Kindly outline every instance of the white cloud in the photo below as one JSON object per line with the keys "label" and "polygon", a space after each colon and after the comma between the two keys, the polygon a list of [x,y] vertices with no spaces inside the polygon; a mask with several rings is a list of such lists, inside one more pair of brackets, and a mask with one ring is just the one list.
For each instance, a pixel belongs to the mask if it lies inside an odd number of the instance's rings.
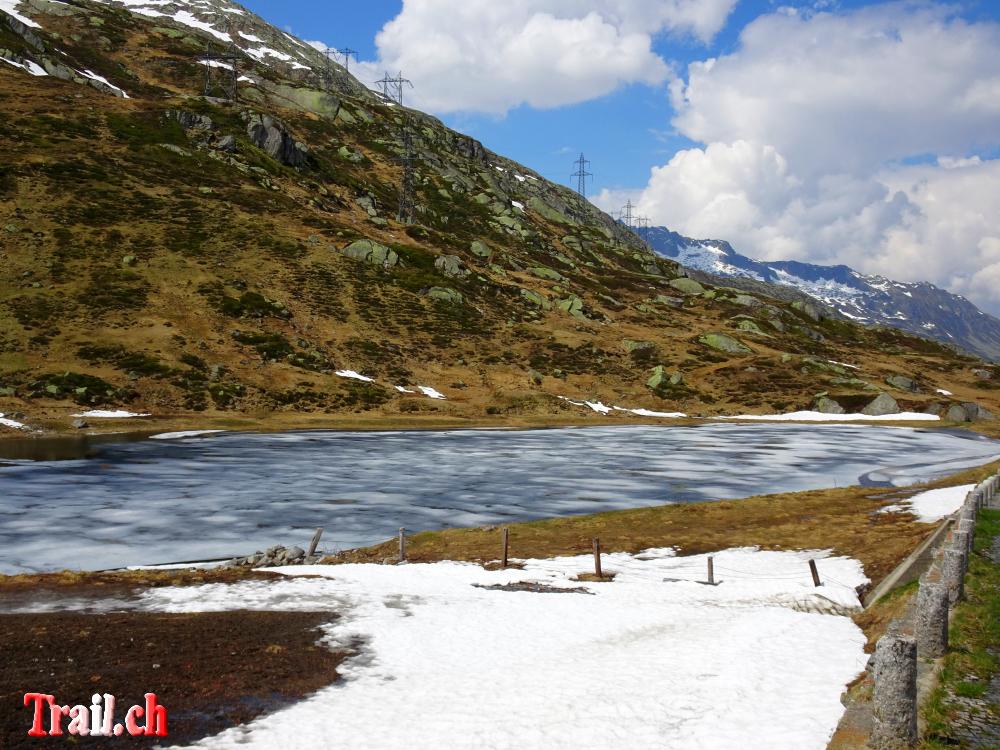
{"label": "white cloud", "polygon": [[474,111],[501,114],[523,103],[538,108],[556,107],[600,97],[628,83],[658,84],[668,79],[669,67],[652,49],[652,36],[662,32],[687,34],[707,42],[718,32],[738,0],[463,0],[404,0],[402,11],[381,30],[376,39],[380,59],[359,64],[355,70],[370,85],[386,71],[401,71],[414,82],[413,103],[435,112]]}
{"label": "white cloud", "polygon": [[[792,259],[853,265],[860,270],[907,280],[928,280],[969,296],[992,310],[1000,310],[1000,184],[1000,161],[971,155],[1000,145],[1000,23],[966,23],[949,9],[920,3],[896,3],[847,12],[823,13],[785,11],[760,17],[743,30],[738,48],[730,55],[690,65],[686,80],[673,80],[671,90],[677,132],[704,145],[679,152],[666,165],[655,168],[639,202],[639,211],[686,235],[731,240],[744,253],[766,259]],[[907,167],[911,160],[930,163]]]}

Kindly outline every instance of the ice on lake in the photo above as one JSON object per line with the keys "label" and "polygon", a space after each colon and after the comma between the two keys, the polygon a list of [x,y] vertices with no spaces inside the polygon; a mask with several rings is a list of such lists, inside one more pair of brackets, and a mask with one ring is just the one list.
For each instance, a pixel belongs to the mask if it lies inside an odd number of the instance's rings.
{"label": "ice on lake", "polygon": [[368,544],[391,538],[402,525],[411,531],[515,522],[543,517],[859,484],[903,485],[937,477],[1000,457],[1000,443],[970,433],[854,425],[723,424],[698,426],[635,426],[517,431],[489,430],[370,432],[307,431],[271,434],[231,433],[98,445],[85,460],[22,462],[0,467],[0,572],[76,568],[95,569],[237,556],[276,544],[305,546],[317,525],[327,529],[321,548],[331,550]]}

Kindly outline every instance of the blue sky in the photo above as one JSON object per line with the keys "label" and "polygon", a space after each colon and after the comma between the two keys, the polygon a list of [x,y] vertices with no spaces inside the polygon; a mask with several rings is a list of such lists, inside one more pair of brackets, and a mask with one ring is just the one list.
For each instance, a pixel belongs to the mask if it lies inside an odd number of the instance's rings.
{"label": "blue sky", "polygon": [[999,0],[888,0],[516,0],[370,0],[360,3],[307,0],[244,0],[257,14],[305,39],[357,50],[361,61],[351,71],[372,82],[385,70],[401,70],[417,86],[408,101],[552,180],[570,185],[574,159],[584,151],[595,175],[587,194],[602,208],[613,213],[630,198],[653,221],[694,238],[726,239],[749,257],[845,265],[904,281],[931,281],[1000,314],[1000,49]]}
{"label": "blue sky", "polygon": [[[598,192],[603,188],[633,188],[645,184],[652,166],[664,163],[676,150],[692,146],[692,140],[674,132],[670,122],[673,113],[665,85],[631,84],[593,100],[573,105],[538,109],[523,104],[502,115],[471,113],[438,113],[447,124],[484,142],[488,147],[533,168],[551,180],[569,184],[574,160],[582,150],[592,162],[593,181],[589,192]],[[360,59],[377,59],[375,37],[379,30],[402,11],[403,0],[367,0],[363,3],[325,2],[318,0],[244,0],[245,5],[268,20],[306,39],[322,41],[333,47],[357,49]],[[708,45],[684,33],[661,33],[653,38],[653,51],[682,71],[690,62],[726,54],[738,47],[740,31],[751,21],[782,6],[813,7],[815,2],[759,0],[739,0],[722,28]],[[967,18],[1000,17],[1000,4],[984,0],[964,3]],[[842,12],[873,3],[862,0],[839,0],[835,3],[820,3]]]}

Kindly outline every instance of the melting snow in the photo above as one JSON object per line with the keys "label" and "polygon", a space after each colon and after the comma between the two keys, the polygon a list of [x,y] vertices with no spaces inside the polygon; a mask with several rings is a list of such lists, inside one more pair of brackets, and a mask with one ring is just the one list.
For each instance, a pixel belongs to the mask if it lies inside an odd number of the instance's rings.
{"label": "melting snow", "polygon": [[928,491],[916,495],[903,503],[886,507],[882,512],[912,512],[922,523],[934,523],[958,511],[962,506],[968,494],[974,490],[976,485],[963,485]]}
{"label": "melting snow", "polygon": [[5,12],[28,27],[40,28],[40,25],[31,19],[18,13],[15,8],[20,4],[20,0],[0,0],[0,10]]}
{"label": "melting snow", "polygon": [[438,391],[432,387],[426,386],[418,386],[419,390],[427,396],[433,399],[446,400],[446,396]]}
{"label": "melting snow", "polygon": [[405,387],[403,386],[397,385],[395,386],[394,386],[397,391],[401,393],[407,393],[411,394],[416,392],[412,390]]}
{"label": "melting snow", "polygon": [[144,417],[150,417],[152,414],[144,413],[134,413],[122,410],[113,411],[103,410],[91,410],[87,412],[71,415],[75,417],[103,419],[118,419]]}
{"label": "melting snow", "polygon": [[524,204],[518,201],[514,200],[510,201],[514,207],[521,211],[524,211]]}
{"label": "melting snow", "polygon": [[80,72],[81,74],[90,79],[100,82],[113,89],[120,92],[125,99],[130,98],[124,90],[117,86],[111,83],[105,78],[87,69]]}
{"label": "melting snow", "polygon": [[27,60],[23,63],[0,56],[0,60],[20,69],[25,71],[34,76],[39,77],[48,75],[47,72],[36,63],[30,60]]}
{"label": "melting snow", "polygon": [[943,389],[936,389],[936,393],[937,393],[944,396],[953,396],[953,393],[947,390]]}
{"label": "melting snow", "polygon": [[0,425],[15,429],[27,430],[31,429],[27,425],[5,417],[4,413],[0,413]]}
{"label": "melting snow", "polygon": [[374,382],[373,378],[362,375],[352,370],[340,370],[335,372],[336,375],[342,378],[354,379],[365,382]]}
{"label": "melting snow", "polygon": [[[832,615],[860,607],[854,587],[867,582],[859,562],[818,552],[770,552],[739,548],[714,554],[718,586],[704,586],[705,556],[677,558],[670,549],[654,549],[638,555],[605,554],[604,569],[618,574],[613,583],[579,584],[572,577],[593,568],[591,556],[524,561],[524,570],[487,571],[476,565],[448,562],[434,564],[311,566],[277,569],[288,577],[277,581],[155,589],[143,594],[143,607],[159,611],[334,609],[339,618],[324,627],[329,647],[360,647],[361,653],[342,665],[343,680],[291,706],[198,743],[204,748],[280,748],[293,736],[297,746],[450,748],[666,747],[724,750],[748,745],[775,750],[823,750],[844,711],[839,695],[866,666],[865,636],[848,617]],[[584,588],[582,593],[530,593],[482,587],[534,581],[559,589]],[[816,557],[824,586],[814,589],[806,563]]]}

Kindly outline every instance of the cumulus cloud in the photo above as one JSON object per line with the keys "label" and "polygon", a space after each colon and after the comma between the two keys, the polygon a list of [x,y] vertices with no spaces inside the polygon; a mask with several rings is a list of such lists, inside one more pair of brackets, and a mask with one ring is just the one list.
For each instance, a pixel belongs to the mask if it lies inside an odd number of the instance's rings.
{"label": "cumulus cloud", "polygon": [[805,14],[787,11],[762,16],[743,29],[737,49],[729,55],[692,64],[670,87],[677,132],[702,145],[679,152],[666,164],[655,168],[639,200],[639,212],[690,236],[729,239],[744,253],[765,259],[795,259],[850,264],[863,271],[908,280],[929,280],[969,296],[993,310],[1000,310],[1000,212],[990,208],[1000,194],[1000,162],[975,155],[1000,145],[1000,55],[1000,24],[965,22],[950,9],[919,3],[896,3],[847,12]]}
{"label": "cumulus cloud", "polygon": [[479,0],[404,0],[402,11],[381,30],[376,39],[380,59],[359,64],[355,70],[370,85],[387,71],[401,71],[416,84],[413,101],[420,107],[438,112],[472,111],[501,114],[523,103],[538,108],[555,107],[594,99],[629,83],[659,84],[668,79],[669,65],[652,50],[652,37],[663,32],[685,34],[707,42],[719,31],[738,0]]}

